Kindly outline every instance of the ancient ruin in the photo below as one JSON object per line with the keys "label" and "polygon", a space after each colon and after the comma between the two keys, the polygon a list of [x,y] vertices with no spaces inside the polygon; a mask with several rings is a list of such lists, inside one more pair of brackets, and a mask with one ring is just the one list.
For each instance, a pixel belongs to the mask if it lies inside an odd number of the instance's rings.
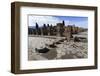
{"label": "ancient ruin", "polygon": [[74,25],[65,25],[65,22],[63,21],[60,23],[56,23],[55,25],[49,24],[44,24],[41,26],[40,27],[38,23],[36,23],[34,27],[29,27],[28,30],[28,43],[29,41],[28,47],[29,45],[28,50],[29,48],[28,53],[28,60],[44,60],[61,59],[70,59],[83,58],[87,58],[88,54],[88,53],[87,49],[88,51],[87,44],[88,46],[87,36],[88,34],[87,33],[88,29],[87,28],[77,27],[77,26],[73,24]]}
{"label": "ancient ruin", "polygon": [[80,27],[75,26],[74,24],[72,25],[65,25],[65,23],[63,20],[62,23],[56,23],[56,25],[48,24],[43,24],[43,27],[39,27],[38,23],[37,22],[35,27],[31,27],[30,29],[30,27],[28,28],[29,32],[28,31],[29,35],[41,35],[52,36],[65,37],[66,37],[66,38],[68,41],[73,37],[72,34],[77,34],[77,33],[86,31],[87,29]]}

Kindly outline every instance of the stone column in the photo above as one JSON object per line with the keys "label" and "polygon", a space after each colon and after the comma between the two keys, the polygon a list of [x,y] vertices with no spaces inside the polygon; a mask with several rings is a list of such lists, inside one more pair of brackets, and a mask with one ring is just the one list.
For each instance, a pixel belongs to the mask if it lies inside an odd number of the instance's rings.
{"label": "stone column", "polygon": [[66,27],[64,33],[67,40],[68,41],[70,41],[72,35],[71,28],[72,27]]}
{"label": "stone column", "polygon": [[43,35],[43,28],[41,26],[41,35]]}

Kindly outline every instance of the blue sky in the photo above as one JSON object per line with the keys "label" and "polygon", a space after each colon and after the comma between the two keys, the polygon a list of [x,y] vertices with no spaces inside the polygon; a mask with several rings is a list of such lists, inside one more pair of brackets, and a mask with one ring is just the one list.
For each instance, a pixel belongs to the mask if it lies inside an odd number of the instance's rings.
{"label": "blue sky", "polygon": [[38,15],[40,16],[36,15],[30,15],[28,16],[29,20],[29,26],[35,26],[36,21],[39,25],[39,26],[43,26],[43,24],[49,24],[56,25],[56,23],[61,23],[64,19],[65,22],[66,27],[68,25],[73,25],[74,24],[76,26],[87,28],[88,28],[88,17],[84,17],[74,16],[46,16]]}

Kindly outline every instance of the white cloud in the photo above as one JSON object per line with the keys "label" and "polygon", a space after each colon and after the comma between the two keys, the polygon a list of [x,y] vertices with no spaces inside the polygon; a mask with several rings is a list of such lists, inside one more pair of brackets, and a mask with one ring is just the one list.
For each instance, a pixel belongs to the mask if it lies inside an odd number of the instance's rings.
{"label": "white cloud", "polygon": [[[36,22],[37,22],[39,26],[43,26],[43,24],[50,24],[51,25],[52,23],[53,26],[57,24],[55,23],[61,23],[63,21],[61,19],[53,16],[38,16],[32,15],[34,16],[30,15],[28,21],[29,19],[29,26],[35,26]],[[65,22],[66,27],[67,25],[71,25],[75,24],[77,26],[81,27],[85,27],[85,28],[88,26],[88,22],[86,21],[74,21],[64,20]]]}
{"label": "white cloud", "polygon": [[36,21],[39,25],[39,26],[43,26],[43,24],[50,24],[55,25],[56,23],[63,22],[61,20],[55,17],[51,16],[29,16],[29,26],[35,26]]}

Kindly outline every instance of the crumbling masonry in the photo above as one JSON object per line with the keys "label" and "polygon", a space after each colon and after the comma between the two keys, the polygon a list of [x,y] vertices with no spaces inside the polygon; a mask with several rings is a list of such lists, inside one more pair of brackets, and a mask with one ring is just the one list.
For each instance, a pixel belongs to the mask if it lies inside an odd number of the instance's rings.
{"label": "crumbling masonry", "polygon": [[52,25],[49,24],[43,24],[43,27],[39,27],[38,23],[36,23],[36,27],[34,28],[30,28],[29,26],[28,31],[29,35],[41,35],[54,36],[66,37],[67,40],[71,40],[69,39],[72,38],[72,34],[76,34],[85,30],[87,30],[80,27],[76,27],[75,25],[68,25],[66,26],[64,21],[61,22],[63,23],[58,23],[55,25],[50,24]]}

